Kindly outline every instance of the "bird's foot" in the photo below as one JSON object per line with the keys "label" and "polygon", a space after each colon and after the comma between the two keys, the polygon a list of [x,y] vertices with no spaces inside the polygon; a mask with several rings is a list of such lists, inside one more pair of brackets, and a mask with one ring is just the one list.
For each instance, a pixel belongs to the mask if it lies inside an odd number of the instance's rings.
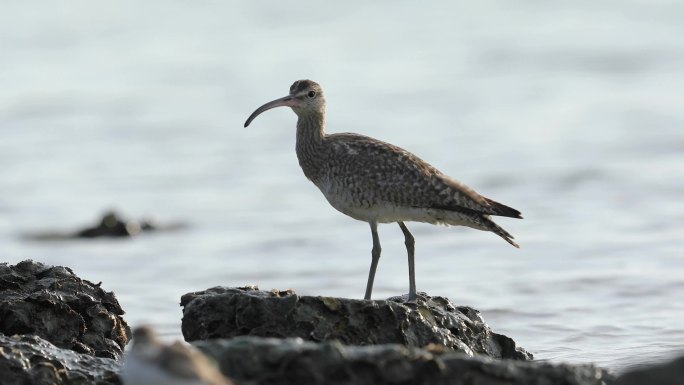
{"label": "bird's foot", "polygon": [[413,299],[411,293],[405,294],[400,296],[396,296],[390,297],[387,300],[400,303],[411,303],[424,302],[431,297],[424,292],[418,292],[414,294]]}

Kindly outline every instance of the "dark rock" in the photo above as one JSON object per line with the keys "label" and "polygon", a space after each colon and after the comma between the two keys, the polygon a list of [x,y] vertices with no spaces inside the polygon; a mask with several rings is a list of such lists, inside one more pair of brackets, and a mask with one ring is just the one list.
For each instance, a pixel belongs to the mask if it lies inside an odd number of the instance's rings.
{"label": "dark rock", "polygon": [[141,230],[141,226],[135,222],[128,222],[124,221],[114,212],[106,212],[97,226],[83,229],[75,233],[75,237],[91,238],[98,237],[126,237],[138,234]]}
{"label": "dark rock", "polygon": [[187,226],[183,223],[177,223],[161,224],[152,218],[146,218],[139,220],[125,220],[114,211],[109,211],[104,214],[97,225],[88,227],[72,232],[65,233],[48,231],[32,234],[27,234],[26,239],[46,241],[85,238],[96,238],[100,237],[119,238],[125,238],[135,236],[143,232],[162,231],[167,231],[180,229]]}
{"label": "dark rock", "polygon": [[684,385],[684,357],[681,357],[669,363],[648,367],[635,369],[623,374],[616,380],[615,385],[642,385],[646,384],[669,385]]}
{"label": "dark rock", "polygon": [[115,359],[121,358],[123,349],[130,339],[130,329],[121,316],[125,313],[112,293],[104,291],[99,285],[79,278],[68,267],[50,266],[28,260],[11,266],[5,263],[0,264],[0,333],[9,336],[17,334],[32,334],[42,337],[58,347],[73,350],[80,353]]}
{"label": "dark rock", "polygon": [[223,373],[237,380],[259,385],[276,384],[340,385],[389,384],[474,385],[607,385],[614,378],[604,370],[590,365],[574,366],[541,362],[527,362],[516,360],[498,360],[483,356],[471,357],[462,353],[449,352],[442,350],[433,351],[394,344],[370,346],[345,346],[336,341],[317,343],[306,342],[299,339],[279,339],[255,337],[239,337],[231,339],[220,339],[194,342],[193,344],[218,362]]}
{"label": "dark rock", "polygon": [[371,345],[395,343],[410,346],[421,347],[432,343],[470,355],[479,354],[496,358],[531,359],[531,354],[516,346],[512,339],[492,332],[475,309],[467,307],[456,307],[445,297],[431,297],[421,294],[416,303],[402,302],[401,298],[372,301],[326,297],[300,296],[291,291],[260,291],[255,287],[233,288],[216,287],[204,291],[186,294],[181,299],[183,310],[182,330],[186,341],[233,337],[245,335],[285,338],[298,337],[315,342],[337,340],[348,345]]}
{"label": "dark rock", "polygon": [[5,385],[89,385],[93,384],[104,385],[120,385],[121,382],[117,374],[119,370],[119,363],[113,359],[96,357],[86,354],[81,354],[68,349],[62,349],[35,335],[17,335],[10,337],[0,334],[0,384]]}

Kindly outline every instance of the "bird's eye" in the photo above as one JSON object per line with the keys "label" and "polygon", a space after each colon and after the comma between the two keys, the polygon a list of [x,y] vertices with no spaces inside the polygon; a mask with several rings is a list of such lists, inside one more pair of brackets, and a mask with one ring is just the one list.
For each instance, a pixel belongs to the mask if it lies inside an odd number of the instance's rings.
{"label": "bird's eye", "polygon": [[316,96],[316,92],[312,90],[313,91],[309,91],[307,95],[308,95],[309,98],[314,98]]}

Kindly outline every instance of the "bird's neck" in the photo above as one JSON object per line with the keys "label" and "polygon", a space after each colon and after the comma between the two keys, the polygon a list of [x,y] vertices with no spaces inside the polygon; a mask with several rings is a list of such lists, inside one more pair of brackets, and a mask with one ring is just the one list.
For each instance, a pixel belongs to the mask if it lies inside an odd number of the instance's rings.
{"label": "bird's neck", "polygon": [[325,135],[325,114],[316,112],[298,116],[297,127],[297,145],[304,144],[315,144],[320,143]]}
{"label": "bird's neck", "polygon": [[322,163],[320,158],[324,156],[325,122],[325,114],[316,112],[304,115],[300,115],[297,122],[296,145],[296,151],[299,163],[307,178],[315,182],[322,176],[323,171],[321,168]]}

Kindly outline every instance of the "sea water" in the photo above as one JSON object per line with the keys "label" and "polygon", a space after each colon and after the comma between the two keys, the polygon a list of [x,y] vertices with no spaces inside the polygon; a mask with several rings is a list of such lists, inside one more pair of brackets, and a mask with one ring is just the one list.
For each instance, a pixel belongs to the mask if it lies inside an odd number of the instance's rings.
{"label": "sea water", "polygon": [[[263,289],[294,289],[301,294],[362,298],[370,262],[371,237],[368,225],[338,214],[302,174],[294,153],[295,114],[285,108],[269,111],[243,129],[245,118],[262,103],[286,95],[293,80],[309,77],[323,85],[328,102],[328,132],[359,132],[402,146],[485,195],[522,211],[525,220],[496,219],[523,247],[516,250],[490,232],[408,223],[416,238],[417,289],[477,308],[495,331],[509,335],[539,359],[555,362],[593,362],[617,371],[640,364],[664,361],[684,351],[684,109],[684,3],[673,1],[580,1],[564,3],[490,1],[421,3],[402,1],[326,3],[131,1],[5,2],[0,7],[0,256],[11,264],[27,258],[70,267],[80,276],[116,293],[131,325],[153,324],[168,338],[180,338],[180,295],[214,286],[258,285]],[[71,231],[94,223],[109,208],[129,218],[156,217],[161,223],[180,221],[189,225],[183,230],[145,234],[131,239],[102,239],[38,242],[26,236],[41,231]],[[393,224],[380,226],[382,251],[373,298],[402,294],[408,291],[407,261],[400,228]]]}

